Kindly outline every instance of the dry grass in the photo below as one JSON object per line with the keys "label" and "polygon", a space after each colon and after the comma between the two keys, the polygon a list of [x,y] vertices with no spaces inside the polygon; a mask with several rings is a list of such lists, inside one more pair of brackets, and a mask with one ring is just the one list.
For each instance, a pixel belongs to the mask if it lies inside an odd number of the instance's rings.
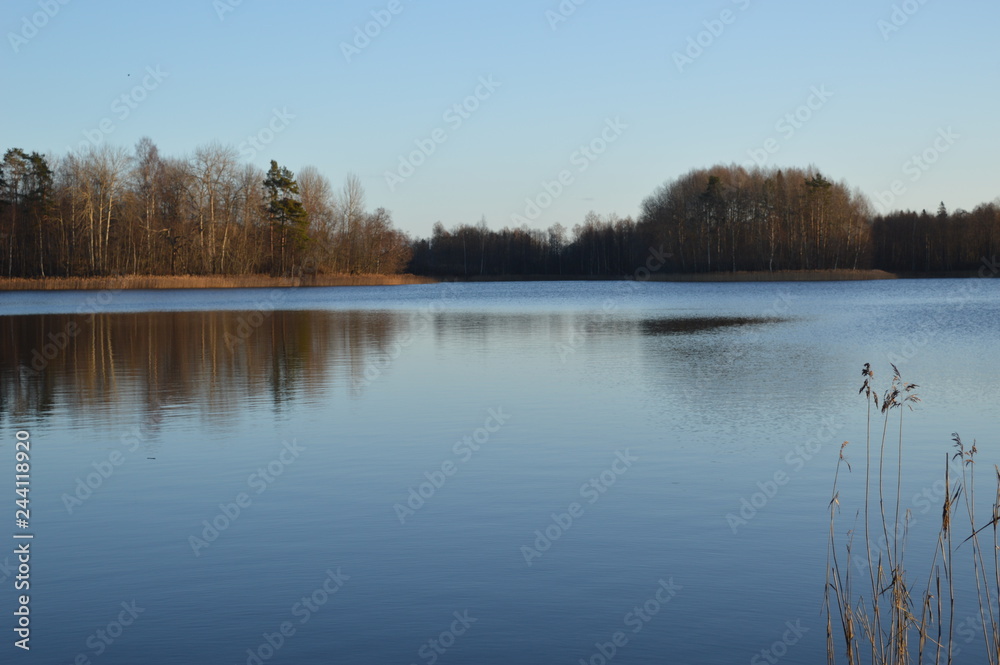
{"label": "dry grass", "polygon": [[217,276],[148,276],[136,275],[109,277],[46,278],[42,279],[0,278],[0,291],[53,290],[199,289],[358,286],[387,286],[436,283],[434,279],[403,274],[399,275],[318,275],[301,278],[272,277],[267,275]]}
{"label": "dry grass", "polygon": [[[902,665],[913,663],[952,664],[960,649],[955,644],[956,618],[956,561],[959,575],[973,574],[982,637],[989,665],[1000,665],[1000,553],[1000,468],[996,468],[997,489],[989,522],[977,529],[975,489],[975,443],[968,450],[957,433],[952,436],[956,453],[946,456],[940,526],[924,592],[920,593],[905,563],[907,538],[912,518],[909,510],[901,514],[904,409],[919,401],[914,391],[917,385],[904,382],[894,364],[892,378],[880,401],[869,363],[863,369],[864,382],[859,393],[866,397],[868,421],[864,462],[865,486],[863,503],[853,515],[864,523],[848,531],[843,549],[838,541],[837,518],[848,498],[842,499],[837,486],[842,468],[852,469],[843,452],[847,442],[841,447],[830,505],[830,520],[825,602],[827,617],[827,663]],[[954,531],[963,528],[960,512],[967,516],[970,536],[964,539]],[[980,533],[992,528],[993,542],[985,547],[980,542]],[[895,443],[895,460],[887,465],[886,449]],[[864,547],[856,552],[854,536],[864,536]],[[879,541],[873,553],[872,531]],[[855,581],[855,564],[862,579]],[[963,559],[956,558],[964,544]],[[898,411],[899,419],[889,418]]]}

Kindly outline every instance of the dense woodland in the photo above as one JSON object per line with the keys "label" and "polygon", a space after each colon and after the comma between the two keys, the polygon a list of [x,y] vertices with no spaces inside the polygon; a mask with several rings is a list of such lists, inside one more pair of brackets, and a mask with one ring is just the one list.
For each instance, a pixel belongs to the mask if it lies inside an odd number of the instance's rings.
{"label": "dense woodland", "polygon": [[350,175],[339,191],[313,166],[295,173],[273,161],[268,172],[239,162],[235,148],[210,143],[185,158],[164,157],[147,137],[131,151],[106,145],[56,158],[11,148],[0,163],[0,270],[5,277],[152,275],[197,275],[392,274],[405,271],[438,277],[617,277],[632,275],[655,250],[671,255],[661,272],[682,273],[876,268],[894,272],[974,271],[984,258],[1000,255],[1000,201],[949,213],[943,203],[935,214],[906,212],[876,215],[867,197],[842,182],[832,182],[816,169],[753,169],[730,165],[694,170],[658,188],[642,204],[638,219],[591,213],[570,230],[557,223],[544,231],[523,226],[492,231],[484,220],[447,229],[438,222],[430,238],[413,240],[395,228],[386,209],[368,210],[359,178]]}
{"label": "dense woodland", "polygon": [[248,274],[288,275],[298,271],[322,269],[334,273],[393,273],[405,270],[411,254],[409,238],[395,229],[386,210],[366,211],[364,192],[357,177],[349,176],[339,193],[317,169],[308,166],[296,174],[272,161],[268,173],[238,161],[236,149],[215,144],[201,147],[186,159],[164,158],[150,139],[142,139],[132,152],[106,145],[55,159],[17,149],[7,150],[0,168],[0,264],[3,276],[95,276],[137,274],[243,275]]}
{"label": "dense woodland", "polygon": [[660,187],[642,203],[639,220],[590,214],[570,232],[558,223],[545,231],[518,228],[490,231],[483,220],[477,225],[461,225],[449,231],[436,224],[431,238],[415,242],[411,269],[421,274],[441,276],[630,276],[648,260],[652,249],[673,255],[662,271],[680,273],[798,270],[881,269],[893,272],[968,271],[980,268],[982,259],[1000,254],[1000,203],[985,204],[970,212],[947,213],[943,205],[935,216],[905,212],[876,216],[867,197],[844,184],[832,182],[815,169],[757,169],[750,171],[736,165],[695,170]]}

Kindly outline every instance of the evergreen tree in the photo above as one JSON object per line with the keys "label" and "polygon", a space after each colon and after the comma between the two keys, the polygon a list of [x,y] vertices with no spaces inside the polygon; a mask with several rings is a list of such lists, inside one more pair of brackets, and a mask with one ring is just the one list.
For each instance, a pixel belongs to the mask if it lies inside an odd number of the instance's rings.
{"label": "evergreen tree", "polygon": [[[48,232],[47,223],[51,214],[53,193],[53,174],[44,157],[35,151],[30,154],[19,148],[7,150],[0,166],[0,206],[6,207],[9,225],[8,246],[8,275],[17,272],[45,277],[45,246]],[[15,258],[11,250],[16,240],[21,240],[25,252]],[[28,243],[35,245],[29,248]]]}
{"label": "evergreen tree", "polygon": [[270,237],[272,268],[272,274],[288,275],[295,259],[308,244],[309,217],[298,196],[299,189],[293,173],[287,168],[280,166],[272,159],[270,168],[264,181],[267,203],[267,213],[270,223]]}

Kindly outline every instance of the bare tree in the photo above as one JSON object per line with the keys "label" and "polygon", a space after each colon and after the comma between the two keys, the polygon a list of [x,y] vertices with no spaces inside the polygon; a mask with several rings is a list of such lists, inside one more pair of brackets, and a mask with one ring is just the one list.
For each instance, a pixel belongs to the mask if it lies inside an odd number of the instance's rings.
{"label": "bare tree", "polygon": [[358,263],[358,256],[360,241],[359,232],[364,221],[365,209],[365,193],[359,177],[352,172],[346,178],[342,189],[336,200],[335,215],[342,240],[341,249],[343,253],[341,265],[350,273],[359,272]]}
{"label": "bare tree", "polygon": [[[197,148],[190,163],[192,189],[191,194],[197,218],[198,234],[203,256],[204,271],[211,273],[220,271],[222,267],[217,262],[216,257],[220,252],[224,260],[230,229],[229,203],[233,192],[237,170],[237,150],[233,147],[214,142]],[[220,225],[220,218],[224,227],[221,251],[218,245],[217,230]]]}
{"label": "bare tree", "polygon": [[306,166],[298,173],[299,198],[310,220],[310,232],[312,236],[310,246],[310,254],[307,258],[312,262],[314,269],[323,264],[333,267],[337,260],[334,255],[335,233],[335,201],[330,181],[313,166]]}

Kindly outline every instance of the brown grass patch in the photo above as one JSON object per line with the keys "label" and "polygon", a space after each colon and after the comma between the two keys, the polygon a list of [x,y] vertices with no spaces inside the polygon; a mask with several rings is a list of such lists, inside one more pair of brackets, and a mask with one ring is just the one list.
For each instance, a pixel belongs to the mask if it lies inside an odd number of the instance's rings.
{"label": "brown grass patch", "polygon": [[272,277],[267,275],[213,276],[153,276],[133,275],[113,277],[83,277],[34,279],[18,278],[0,278],[0,291],[53,290],[197,289],[321,287],[340,286],[387,286],[437,283],[434,279],[406,274],[398,275],[317,275],[304,278]]}

